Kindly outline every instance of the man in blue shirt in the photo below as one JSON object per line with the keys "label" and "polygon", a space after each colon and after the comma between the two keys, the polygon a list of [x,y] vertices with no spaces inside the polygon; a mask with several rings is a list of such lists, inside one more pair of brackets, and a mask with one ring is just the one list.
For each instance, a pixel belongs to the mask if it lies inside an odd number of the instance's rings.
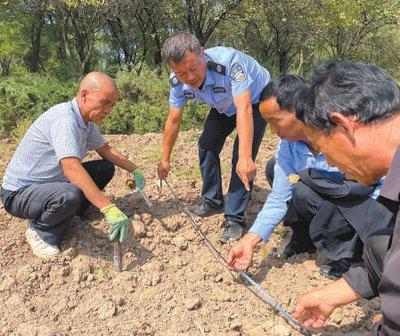
{"label": "man in blue shirt", "polygon": [[227,136],[236,128],[238,135],[235,140],[233,151],[231,179],[225,203],[225,230],[219,241],[225,243],[230,239],[235,240],[241,238],[245,221],[244,213],[249,201],[250,190],[256,171],[255,158],[265,130],[266,123],[258,111],[259,94],[270,79],[269,73],[253,58],[233,48],[217,47],[204,50],[195,36],[187,33],[179,33],[167,39],[163,48],[163,57],[173,72],[170,78],[170,108],[164,131],[162,157],[158,167],[159,179],[165,179],[170,169],[169,159],[178,134],[184,108],[189,99],[205,103],[212,107],[205,123],[204,129],[199,141],[199,150],[200,168],[203,181],[202,198],[199,204],[189,207],[190,211],[200,216],[206,216],[221,210],[224,205],[222,189],[220,161],[219,156]]}
{"label": "man in blue shirt", "polygon": [[[41,115],[28,129],[12,158],[5,172],[0,195],[6,211],[17,217],[31,219],[26,234],[27,240],[35,255],[42,258],[49,258],[60,253],[58,245],[74,214],[83,215],[91,203],[102,211],[109,225],[109,240],[124,240],[126,236],[128,220],[127,216],[101,191],[113,177],[115,169],[114,164],[133,174],[137,188],[143,188],[144,180],[139,168],[107,143],[95,125],[106,117],[117,99],[118,94],[115,82],[105,74],[98,72],[92,72],[85,76],[80,84],[76,98],[71,101],[56,105]],[[94,149],[103,159],[81,163],[87,152]]]}
{"label": "man in blue shirt", "polygon": [[[232,268],[245,269],[250,265],[254,249],[261,241],[267,241],[279,222],[284,218],[284,224],[291,227],[293,232],[291,240],[283,252],[286,257],[298,253],[307,252],[311,253],[315,251],[314,243],[331,261],[328,266],[322,269],[323,274],[333,277],[339,276],[349,268],[353,258],[359,259],[361,243],[355,229],[369,222],[358,218],[348,223],[349,214],[345,211],[338,213],[336,206],[339,199],[343,200],[346,197],[332,195],[328,196],[318,188],[322,184],[316,185],[308,183],[318,174],[324,177],[316,183],[326,180],[334,179],[344,180],[344,176],[336,168],[329,165],[323,155],[311,146],[304,133],[303,125],[296,117],[294,112],[295,94],[306,85],[303,80],[295,76],[285,76],[270,82],[260,96],[260,111],[264,118],[269,122],[272,129],[281,138],[274,163],[272,191],[250,230],[229,252],[228,263]],[[360,203],[364,203],[379,210],[387,225],[392,214],[377,202],[369,198],[367,193]],[[300,182],[289,180],[297,175],[301,170],[303,178]],[[341,183],[330,186],[329,182],[329,190],[340,190]],[[312,168],[309,180],[305,174],[306,168]],[[353,193],[348,193],[347,197],[354,200],[357,196]],[[379,191],[375,188],[371,196],[377,198]],[[370,194],[373,188],[362,190]],[[355,226],[353,221],[360,221]]]}

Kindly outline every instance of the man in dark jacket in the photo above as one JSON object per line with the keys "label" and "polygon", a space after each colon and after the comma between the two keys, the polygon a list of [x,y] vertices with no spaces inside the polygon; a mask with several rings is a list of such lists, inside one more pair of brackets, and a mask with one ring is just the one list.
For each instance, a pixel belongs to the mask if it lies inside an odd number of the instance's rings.
{"label": "man in dark jacket", "polygon": [[[296,107],[297,117],[306,124],[306,134],[310,142],[324,154],[329,162],[335,165],[349,177],[363,184],[368,185],[379,180],[383,175],[387,175],[381,194],[385,198],[389,208],[396,212],[398,207],[400,188],[400,94],[398,85],[387,73],[378,67],[359,63],[338,63],[325,65],[317,69],[311,86],[303,91]],[[365,268],[352,268],[341,279],[322,288],[302,295],[298,300],[294,313],[295,317],[302,320],[305,326],[322,327],[335,308],[358,300],[363,297],[367,299],[379,295],[383,318],[372,327],[371,335],[388,336],[400,336],[400,330],[400,217],[397,215],[393,238],[388,231],[375,233],[367,241],[364,250]]]}

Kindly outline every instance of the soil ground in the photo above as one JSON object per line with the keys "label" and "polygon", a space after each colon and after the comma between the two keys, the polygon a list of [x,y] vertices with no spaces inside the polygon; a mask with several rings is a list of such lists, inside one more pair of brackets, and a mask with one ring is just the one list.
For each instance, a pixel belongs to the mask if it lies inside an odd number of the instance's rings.
{"label": "soil ground", "polygon": [[[116,273],[113,268],[111,245],[107,238],[107,226],[99,211],[92,209],[86,220],[75,218],[67,235],[61,246],[62,255],[44,262],[33,255],[25,239],[27,221],[12,217],[0,208],[0,335],[233,335],[266,336],[301,335],[292,329],[265,304],[235,273],[231,273],[216,261],[185,219],[185,215],[166,187],[159,192],[157,188],[156,165],[161,153],[162,136],[158,134],[125,136],[121,135],[107,136],[108,142],[121,150],[143,168],[147,181],[145,191],[154,205],[149,209],[138,193],[134,194],[124,186],[125,174],[120,168],[105,191],[132,220],[129,237],[123,245],[123,273]],[[289,237],[284,227],[278,227],[270,241],[258,248],[249,273],[285,307],[291,311],[299,294],[330,282],[319,274],[319,267],[323,261],[320,256],[304,254],[284,260],[272,252],[280,249]],[[172,158],[172,170],[168,180],[182,201],[187,204],[196,202],[200,194],[201,184],[197,155],[197,140],[200,134],[197,130],[181,133]],[[378,301],[364,302],[336,310],[325,328],[316,333],[322,335],[339,335],[349,332],[368,330],[372,316],[379,308]],[[247,222],[251,224],[270,191],[264,172],[265,163],[275,152],[277,141],[275,137],[268,136],[263,140],[257,160],[258,170],[251,201],[246,214]],[[218,238],[222,232],[223,214],[218,214],[205,219],[197,219],[202,231],[225,258],[229,248],[218,243]],[[230,162],[233,139],[229,137],[221,156],[224,190],[227,190],[230,173]],[[2,139],[1,144],[0,170],[2,174],[16,144],[12,140]],[[97,157],[91,154],[88,159]]]}

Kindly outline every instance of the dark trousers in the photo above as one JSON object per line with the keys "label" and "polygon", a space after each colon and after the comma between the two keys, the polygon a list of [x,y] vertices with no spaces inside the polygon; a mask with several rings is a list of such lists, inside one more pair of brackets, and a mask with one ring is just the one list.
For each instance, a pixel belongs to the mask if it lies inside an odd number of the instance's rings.
{"label": "dark trousers", "polygon": [[[1,197],[6,211],[12,215],[20,218],[31,219],[30,228],[35,230],[43,240],[50,244],[56,245],[60,242],[72,218],[76,214],[83,215],[91,203],[85,198],[81,190],[75,184],[64,182],[55,182],[53,183],[34,184],[16,191],[1,190]],[[112,178],[116,169],[113,164],[106,160],[96,160],[83,163],[83,166],[96,184],[102,190]]]}
{"label": "dark trousers", "polygon": [[266,166],[265,171],[266,178],[271,188],[272,188],[273,184],[274,176],[274,168],[276,160],[275,157],[273,157],[267,162]]}
{"label": "dark trousers", "polygon": [[343,276],[350,286],[365,299],[370,299],[379,295],[378,288],[382,275],[384,262],[386,254],[390,247],[393,234],[393,227],[379,230],[371,235],[365,242],[363,256],[365,268],[361,266],[353,267],[346,273]]}
{"label": "dark trousers", "polygon": [[400,280],[397,261],[392,265],[390,260],[397,251],[398,246],[395,242],[397,237],[393,237],[395,228],[391,227],[376,232],[367,239],[364,249],[364,261],[365,267],[352,267],[343,277],[352,289],[366,299],[370,299],[379,295],[381,300],[381,311],[383,315],[383,321],[374,325],[371,335],[388,336],[396,336],[400,335],[399,295],[399,288]]}
{"label": "dark trousers", "polygon": [[[342,197],[338,196],[334,197],[325,194],[319,190],[314,190],[301,180],[294,185],[291,199],[288,203],[288,209],[284,221],[284,225],[292,227],[293,232],[302,232],[299,236],[304,238],[304,243],[311,241],[326,258],[333,260],[338,260],[342,258],[351,258],[355,260],[362,260],[363,243],[371,233],[389,226],[393,215],[387,208],[367,195],[363,196],[348,194]],[[273,157],[266,165],[267,180],[273,182],[273,168],[275,160]],[[335,191],[336,186],[332,184],[328,191]],[[318,186],[318,181],[314,184]],[[305,230],[308,234],[304,234]]]}
{"label": "dark trousers", "polygon": [[[202,196],[207,204],[217,207],[221,206],[224,202],[223,198],[221,172],[220,160],[219,156],[227,137],[236,127],[236,115],[229,117],[219,113],[215,109],[211,109],[205,123],[203,132],[198,142],[200,167],[203,183],[202,192]],[[246,191],[245,187],[236,172],[236,166],[238,159],[238,148],[240,139],[236,136],[233,147],[232,160],[231,178],[225,204],[225,218],[244,225],[245,219],[244,213],[249,201],[250,192]],[[252,158],[255,160],[265,130],[266,124],[258,109],[258,105],[253,105],[253,114],[254,132],[252,148]]]}

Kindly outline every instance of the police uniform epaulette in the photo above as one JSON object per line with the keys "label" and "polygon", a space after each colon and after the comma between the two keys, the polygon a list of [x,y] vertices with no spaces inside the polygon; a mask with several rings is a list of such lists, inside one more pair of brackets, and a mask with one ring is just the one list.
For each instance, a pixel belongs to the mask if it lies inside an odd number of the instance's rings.
{"label": "police uniform epaulette", "polygon": [[177,77],[176,76],[172,76],[169,80],[170,86],[173,87],[174,87],[181,83]]}
{"label": "police uniform epaulette", "polygon": [[212,61],[208,61],[207,63],[207,67],[211,70],[220,74],[225,75],[226,71],[226,66],[216,63]]}

